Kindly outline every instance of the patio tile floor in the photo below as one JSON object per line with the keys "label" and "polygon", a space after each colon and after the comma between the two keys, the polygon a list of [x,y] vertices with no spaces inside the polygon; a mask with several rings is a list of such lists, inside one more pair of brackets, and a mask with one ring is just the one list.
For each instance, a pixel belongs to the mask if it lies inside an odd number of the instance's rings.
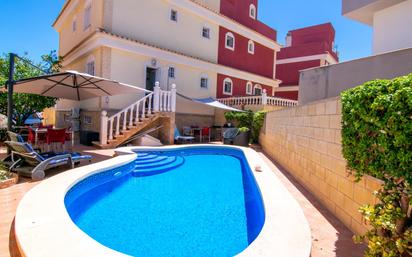
{"label": "patio tile floor", "polygon": [[[307,191],[275,163],[271,160],[263,153],[259,152],[260,155],[300,204],[309,222],[312,233],[312,253],[311,257],[361,257],[363,248],[353,243],[351,238],[352,234],[344,225],[329,212]],[[18,184],[8,188],[0,190],[0,257],[21,257],[18,251],[14,235],[14,215],[19,202],[24,194],[40,182],[32,182],[27,179],[22,179]],[[93,162],[97,162],[108,159],[114,154],[114,150],[97,150],[91,147],[80,146],[76,146],[74,150],[85,154],[89,154],[93,156]],[[5,154],[4,148],[0,150],[0,157]],[[47,175],[53,176],[56,172]]]}

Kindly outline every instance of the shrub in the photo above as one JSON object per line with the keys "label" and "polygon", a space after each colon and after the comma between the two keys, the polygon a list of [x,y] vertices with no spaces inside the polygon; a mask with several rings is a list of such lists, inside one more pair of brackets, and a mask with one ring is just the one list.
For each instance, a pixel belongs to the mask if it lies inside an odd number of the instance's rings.
{"label": "shrub", "polygon": [[243,127],[248,128],[250,132],[251,130],[252,135],[251,138],[252,142],[257,143],[259,138],[260,131],[263,125],[265,117],[265,112],[263,111],[254,112],[250,110],[247,111],[243,112],[226,112],[225,115],[225,119],[229,122],[235,122],[237,126],[238,127],[242,128]]}
{"label": "shrub", "polygon": [[359,181],[362,176],[367,175],[380,179],[384,182],[383,187],[374,193],[379,201],[376,205],[365,205],[359,210],[372,228],[364,235],[355,237],[356,242],[368,241],[368,247],[364,256],[376,257],[411,256],[412,252],[412,219],[411,215],[412,205],[412,106],[412,73],[411,75],[390,80],[377,80],[368,82],[361,86],[342,92],[342,138],[343,154],[348,163],[348,167]]}

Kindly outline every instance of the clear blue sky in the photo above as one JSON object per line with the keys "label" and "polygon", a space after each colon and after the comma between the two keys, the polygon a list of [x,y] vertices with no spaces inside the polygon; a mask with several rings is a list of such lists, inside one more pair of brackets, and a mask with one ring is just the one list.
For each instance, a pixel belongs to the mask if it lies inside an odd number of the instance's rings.
{"label": "clear blue sky", "polygon": [[[278,39],[279,43],[283,44],[286,33],[290,30],[327,22],[332,22],[336,31],[336,42],[340,54],[341,60],[345,61],[370,55],[372,42],[371,37],[372,32],[371,28],[362,24],[347,19],[341,15],[341,0],[289,0],[285,1],[277,0],[259,0],[259,19],[278,31]],[[0,20],[0,53],[14,52],[20,54],[27,52],[33,59],[39,60],[41,55],[50,51],[58,48],[58,35],[51,26],[63,5],[64,0],[0,0],[0,7],[1,11]]]}

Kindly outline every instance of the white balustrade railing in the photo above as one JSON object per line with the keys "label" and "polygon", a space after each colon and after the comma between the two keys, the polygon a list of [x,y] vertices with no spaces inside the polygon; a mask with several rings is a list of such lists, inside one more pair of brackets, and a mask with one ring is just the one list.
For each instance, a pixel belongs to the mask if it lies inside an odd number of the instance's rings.
{"label": "white balustrade railing", "polygon": [[254,105],[266,105],[273,106],[290,107],[297,106],[298,102],[293,100],[275,97],[273,97],[267,96],[266,90],[263,90],[263,91],[262,95],[254,96],[237,97],[223,98],[217,100],[225,105],[232,106]]}
{"label": "white balustrade railing", "polygon": [[107,115],[107,111],[102,111],[101,115],[100,138],[100,144],[105,146],[108,142],[108,140],[112,140],[121,134],[120,133],[129,129],[134,126],[138,126],[141,121],[157,112],[175,112],[176,108],[176,85],[173,84],[171,91],[167,91],[161,90],[158,82],[155,83],[154,91],[146,95],[142,98],[109,117]]}

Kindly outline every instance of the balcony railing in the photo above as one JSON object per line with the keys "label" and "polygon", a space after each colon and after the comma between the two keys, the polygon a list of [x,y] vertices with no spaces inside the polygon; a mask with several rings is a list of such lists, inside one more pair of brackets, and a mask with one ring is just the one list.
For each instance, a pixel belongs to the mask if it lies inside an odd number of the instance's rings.
{"label": "balcony railing", "polygon": [[262,95],[252,96],[240,97],[236,97],[224,98],[218,99],[218,101],[226,105],[231,106],[241,106],[246,105],[263,106],[267,105],[268,106],[291,107],[299,105],[297,101],[282,98],[267,96],[266,90],[263,90],[263,91]]}

